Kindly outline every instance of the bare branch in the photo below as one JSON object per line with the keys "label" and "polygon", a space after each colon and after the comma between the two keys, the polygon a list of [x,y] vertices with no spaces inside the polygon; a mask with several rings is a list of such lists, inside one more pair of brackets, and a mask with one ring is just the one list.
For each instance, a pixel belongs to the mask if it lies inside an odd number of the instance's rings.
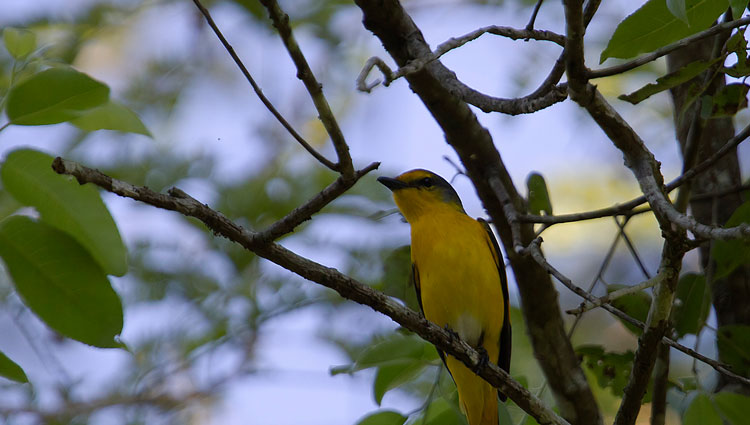
{"label": "bare branch", "polygon": [[750,16],[739,19],[715,25],[706,30],[700,32],[658,49],[650,53],[630,61],[621,64],[606,68],[588,71],[586,76],[590,79],[600,78],[620,74],[638,67],[655,60],[681,48],[694,44],[696,42],[713,36],[724,31],[733,29],[745,25],[750,24]]}
{"label": "bare branch", "polygon": [[165,411],[173,410],[190,402],[210,399],[214,396],[211,392],[199,391],[183,395],[178,398],[164,393],[154,394],[141,393],[129,395],[125,394],[111,394],[97,399],[84,402],[67,402],[62,408],[55,410],[44,410],[40,408],[26,407],[0,407],[0,416],[6,417],[12,415],[32,415],[38,417],[41,423],[66,423],[70,419],[77,416],[90,414],[102,409],[123,406],[146,406]]}
{"label": "bare branch", "polygon": [[[546,93],[558,83],[562,77],[565,71],[565,50],[563,50],[545,79],[534,92],[526,97],[535,98],[542,96]],[[584,8],[584,25],[587,26],[593,18],[602,0],[588,0]]]}
{"label": "bare branch", "polygon": [[377,67],[383,73],[385,80],[384,85],[389,85],[394,79],[393,72],[387,64],[381,59],[379,57],[373,56],[367,60],[363,68],[360,72],[356,80],[357,88],[360,91],[370,93],[372,89],[381,83],[380,79],[368,84],[366,80],[374,67]]}
{"label": "bare branch", "polygon": [[338,171],[337,165],[330,161],[317,151],[301,136],[296,131],[265,96],[259,86],[255,81],[241,60],[215,23],[209,11],[201,4],[200,0],[193,0],[196,6],[204,16],[208,24],[239,68],[242,73],[250,84],[258,97],[264,105],[287,131],[298,143],[322,164],[333,171]]}
{"label": "bare branch", "polygon": [[[671,223],[691,232],[699,237],[709,239],[750,239],[750,225],[743,224],[730,228],[706,225],[698,222],[692,217],[678,211],[667,198],[662,181],[662,177],[658,170],[658,164],[641,139],[608,103],[593,86],[588,86],[587,90],[592,94],[590,101],[583,104],[613,142],[624,154],[627,166],[633,171],[645,196],[655,213],[663,231],[670,231]],[[726,146],[739,139],[747,136],[744,131],[728,142]],[[723,148],[711,157],[718,157],[721,151],[727,152]],[[690,171],[698,172],[700,164]]]}
{"label": "bare branch", "polygon": [[[631,216],[635,214],[651,211],[651,208],[636,210],[632,209],[648,201],[643,195],[627,202],[609,207],[601,209],[585,212],[560,215],[552,215],[546,216],[526,214],[519,215],[519,221],[524,222],[528,222],[552,224],[579,221],[612,216],[619,215]],[[720,159],[732,151],[741,143],[750,137],[750,124],[725,143],[720,149],[697,165],[667,184],[665,188],[668,193],[681,185],[685,182],[699,175],[713,165]],[[711,198],[707,195],[701,195],[697,198]],[[720,196],[726,194],[722,192],[711,196]],[[739,186],[738,190],[744,189]]]}
{"label": "bare branch", "polygon": [[275,0],[261,0],[261,2],[268,11],[274,26],[279,32],[280,36],[292,59],[297,69],[297,76],[304,84],[312,99],[320,119],[332,141],[338,157],[337,170],[348,179],[354,175],[354,169],[348,146],[339,126],[322,91],[322,86],[316,79],[294,37],[289,22],[289,17],[283,11]]}
{"label": "bare branch", "polygon": [[375,162],[361,170],[355,172],[353,177],[348,179],[343,176],[341,176],[311,199],[304,204],[296,208],[287,215],[274,223],[262,232],[259,232],[257,236],[263,240],[271,241],[276,239],[285,234],[290,233],[299,225],[305,221],[309,220],[311,216],[319,211],[350,188],[362,177],[371,171],[378,168],[381,163]]}
{"label": "bare branch", "polygon": [[[571,279],[564,275],[553,266],[548,263],[541,252],[540,246],[542,242],[542,238],[537,238],[525,249],[527,253],[550,274],[571,291],[582,298],[591,302],[595,302],[598,298],[573,283]],[[745,377],[738,375],[730,370],[728,365],[705,356],[665,336],[661,339],[661,342],[668,345],[673,348],[710,366],[718,372],[722,374],[730,377],[740,382],[750,385],[750,378]],[[618,309],[608,304],[604,304],[600,307],[621,319],[638,328],[645,329],[646,325],[642,322],[630,316]]]}
{"label": "bare branch", "polygon": [[[394,72],[387,72],[383,67],[379,66],[385,77],[383,84],[388,86],[397,79],[420,71],[428,64],[436,60],[445,54],[474,40],[487,33],[504,37],[514,40],[527,40],[532,39],[542,41],[551,41],[563,47],[565,43],[565,37],[550,31],[527,29],[518,29],[502,26],[493,25],[480,28],[464,35],[450,39],[442,43],[429,55],[411,61]],[[364,82],[375,64],[370,61],[374,61],[380,64],[384,64],[381,59],[373,57],[368,61],[357,79],[357,87],[368,93],[376,85],[368,85]]]}
{"label": "bare branch", "polygon": [[525,28],[526,30],[530,30],[534,29],[534,25],[541,6],[543,2],[543,0],[537,0],[537,2],[534,8],[531,16],[530,19]]}
{"label": "bare branch", "polygon": [[577,308],[565,311],[567,314],[578,315],[597,307],[611,302],[621,297],[641,291],[645,289],[650,288],[660,283],[664,278],[664,276],[658,273],[654,278],[649,279],[635,285],[626,287],[612,292],[604,296],[598,298],[594,301],[585,303]]}
{"label": "bare branch", "polygon": [[172,188],[167,195],[154,192],[145,187],[138,187],[112,178],[98,171],[58,157],[54,161],[52,167],[56,172],[74,176],[80,184],[92,183],[110,192],[158,207],[199,219],[213,232],[241,245],[248,250],[304,278],[320,284],[336,291],[343,297],[368,306],[392,319],[463,362],[491,384],[499,389],[541,424],[570,425],[561,418],[495,364],[482,362],[480,354],[469,345],[444,329],[425,319],[418,313],[404,306],[382,293],[347,276],[332,268],[327,267],[300,256],[275,243],[263,239],[255,232],[245,229],[178,189]]}
{"label": "bare branch", "polygon": [[667,197],[658,163],[626,121],[619,116],[588,81],[584,59],[584,32],[582,0],[564,0],[566,24],[566,66],[570,97],[586,109],[625,157],[625,165],[631,169],[654,212],[665,240],[659,274],[665,276],[655,290],[655,296],[650,308],[646,327],[639,338],[630,378],[624,389],[622,401],[615,418],[615,425],[630,425],[634,423],[640,408],[655,361],[657,348],[669,325],[669,317],[685,248],[686,232],[673,229],[664,205],[659,203],[664,202],[674,210]]}

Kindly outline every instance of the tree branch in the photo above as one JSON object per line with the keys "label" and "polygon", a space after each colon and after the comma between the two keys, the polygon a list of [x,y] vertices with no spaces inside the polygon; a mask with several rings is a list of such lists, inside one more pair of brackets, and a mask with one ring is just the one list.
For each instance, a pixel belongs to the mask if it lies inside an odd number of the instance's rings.
{"label": "tree branch", "polygon": [[208,24],[234,61],[253,89],[258,97],[264,105],[295,140],[306,150],[323,165],[334,171],[338,170],[338,166],[318,152],[301,136],[294,129],[291,125],[278,111],[263,93],[261,89],[247,69],[242,61],[231,46],[215,23],[209,11],[201,4],[200,0],[193,0],[194,3],[205,18]]}
{"label": "tree branch", "polygon": [[51,166],[58,173],[74,176],[80,184],[92,183],[110,192],[161,208],[199,219],[214,233],[239,244],[250,251],[304,278],[320,284],[336,291],[343,297],[368,306],[388,316],[396,322],[419,335],[442,350],[460,360],[495,387],[499,389],[541,424],[570,425],[557,415],[495,364],[482,362],[480,354],[469,345],[444,329],[425,319],[419,314],[387,296],[333,269],[300,256],[275,243],[263,239],[255,232],[243,228],[220,213],[199,202],[175,187],[166,195],[154,192],[145,187],[138,187],[112,178],[98,171],[64,159],[57,157]]}
{"label": "tree branch", "polygon": [[283,11],[275,0],[261,0],[261,2],[268,11],[274,26],[278,31],[284,44],[288,51],[298,71],[297,76],[304,84],[312,99],[321,121],[331,139],[338,156],[337,170],[346,178],[351,178],[354,173],[354,169],[348,146],[338,124],[322,91],[322,86],[316,79],[294,37],[289,22],[289,17]]}
{"label": "tree branch", "polygon": [[566,71],[568,75],[569,93],[571,98],[585,108],[598,125],[603,129],[615,146],[623,152],[626,166],[631,169],[654,212],[665,240],[659,274],[664,274],[664,280],[656,287],[655,296],[650,308],[646,327],[640,337],[633,363],[633,369],[624,391],[623,398],[615,418],[615,425],[632,425],[635,421],[655,362],[657,348],[669,325],[669,316],[685,248],[686,233],[673,228],[665,204],[674,209],[667,197],[658,163],[635,132],[588,82],[584,60],[583,25],[583,14],[581,0],[564,0],[566,23]]}
{"label": "tree branch", "polygon": [[[480,125],[475,115],[456,89],[456,79],[454,73],[435,60],[420,71],[406,76],[411,89],[418,95],[444,132],[447,142],[455,149],[498,231],[508,256],[521,292],[522,309],[535,354],[550,385],[562,416],[575,423],[597,424],[602,422],[595,400],[569,339],[567,338],[558,301],[558,295],[548,275],[530,258],[516,253],[510,223],[500,197],[507,197],[516,212],[525,210],[523,198],[517,192],[488,131]],[[398,65],[403,66],[416,59],[428,57],[431,52],[420,31],[397,0],[376,1],[368,0],[356,0],[364,15],[363,24],[377,36]],[[534,236],[532,225],[519,225],[521,242],[531,241]],[[502,187],[501,191],[494,190],[495,181]]]}
{"label": "tree branch", "polygon": [[587,77],[590,79],[600,78],[620,74],[648,63],[684,47],[689,46],[699,41],[713,36],[724,31],[733,29],[745,25],[750,24],[750,16],[739,19],[715,25],[706,30],[700,32],[658,49],[652,52],[630,61],[610,67],[594,70],[587,70]]}
{"label": "tree branch", "polygon": [[381,163],[375,162],[363,169],[355,172],[352,178],[339,177],[332,183],[304,204],[296,208],[284,217],[274,223],[266,229],[258,233],[257,237],[263,240],[270,241],[274,240],[285,234],[293,232],[296,227],[311,218],[311,216],[319,211],[350,188],[362,177],[371,171],[378,168]]}
{"label": "tree branch", "polygon": [[[565,37],[550,31],[527,29],[518,29],[502,26],[493,25],[480,28],[461,36],[449,39],[441,44],[428,56],[411,61],[394,72],[379,66],[385,77],[383,82],[384,86],[389,86],[395,80],[422,70],[428,64],[438,59],[445,54],[468,43],[487,33],[504,37],[514,40],[527,40],[532,39],[542,41],[551,41],[563,47],[565,43]],[[357,87],[362,91],[368,92],[378,84],[366,84],[365,80],[375,65],[379,63],[384,63],[381,59],[373,57],[369,59],[357,79]]]}
{"label": "tree branch", "polygon": [[[547,215],[543,216],[539,215],[523,214],[519,214],[519,221],[523,222],[527,222],[551,224],[571,222],[620,215],[624,215],[628,216],[645,212],[650,211],[650,208],[641,210],[633,211],[635,207],[647,202],[646,197],[642,195],[627,202],[609,207],[592,211],[577,213],[558,215]],[[696,177],[708,169],[724,156],[733,151],[736,147],[750,136],[750,124],[729,140],[719,149],[697,165],[673,180],[665,186],[666,191],[670,192],[687,181]],[[708,195],[700,195],[698,199],[708,198]],[[714,196],[720,196],[726,193],[722,192]],[[738,189],[742,190],[742,186]]]}
{"label": "tree branch", "polygon": [[[582,298],[591,302],[596,301],[597,297],[586,291],[573,283],[571,279],[564,275],[553,266],[548,263],[541,252],[540,246],[542,242],[542,238],[536,238],[525,250],[545,271],[553,276],[566,287],[574,293]],[[661,341],[671,347],[710,366],[718,372],[744,383],[750,384],[750,378],[744,377],[736,374],[728,369],[729,366],[723,363],[707,357],[665,336]],[[644,323],[630,316],[618,309],[608,304],[603,304],[601,307],[605,310],[632,325],[643,330],[646,326]]]}
{"label": "tree branch", "polygon": [[649,279],[635,285],[626,287],[612,292],[604,296],[597,298],[591,302],[587,302],[577,308],[568,310],[566,312],[567,314],[578,315],[607,303],[609,303],[621,297],[650,288],[658,284],[663,280],[664,276],[658,274],[653,278]]}

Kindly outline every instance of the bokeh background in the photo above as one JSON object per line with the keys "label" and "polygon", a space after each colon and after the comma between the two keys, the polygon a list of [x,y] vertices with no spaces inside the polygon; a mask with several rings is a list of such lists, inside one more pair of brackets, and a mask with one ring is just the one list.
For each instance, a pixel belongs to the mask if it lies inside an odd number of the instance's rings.
{"label": "bokeh background", "polygon": [[[366,307],[342,300],[329,290],[304,280],[210,234],[198,222],[106,193],[104,197],[131,255],[129,274],[111,280],[125,305],[125,326],[121,338],[132,351],[97,349],[57,336],[24,307],[4,277],[0,279],[0,349],[25,368],[32,386],[0,382],[0,413],[14,411],[9,423],[38,423],[35,414],[16,414],[24,408],[55,411],[75,403],[125,400],[135,394],[164,393],[185,401],[175,406],[121,403],[92,411],[85,424],[352,424],[378,407],[373,393],[374,369],[332,374],[331,369],[352,364],[360,353],[378,341],[394,338],[396,324]],[[110,85],[113,97],[138,113],[154,137],[105,131],[87,133],[67,124],[38,127],[11,126],[0,132],[0,158],[18,147],[32,147],[81,162],[129,182],[162,191],[175,185],[245,226],[259,230],[306,200],[336,178],[295,143],[262,105],[190,0],[4,0],[0,6],[0,26],[26,27],[37,33],[44,58],[68,63]],[[280,2],[293,21],[295,33],[337,117],[359,168],[378,160],[380,168],[281,243],[297,253],[343,271],[371,285],[412,296],[407,283],[408,227],[396,213],[388,192],[374,181],[378,175],[392,176],[411,168],[428,168],[452,181],[471,216],[486,216],[468,179],[456,169],[457,157],[445,143],[441,131],[403,79],[365,94],[355,90],[355,79],[366,59],[376,54],[392,64],[376,38],[361,26],[361,12],[350,2],[289,0]],[[514,117],[476,112],[489,131],[521,193],[529,173],[536,171],[545,176],[555,213],[579,212],[623,202],[640,194],[636,182],[607,138],[578,106],[568,100],[534,114]],[[266,95],[305,138],[331,158],[334,153],[292,63],[260,4],[250,0],[204,2]],[[516,41],[485,35],[441,59],[463,82],[493,96],[516,97],[531,91],[543,80],[561,50],[551,43]],[[544,232],[545,250],[552,264],[584,287],[596,282],[595,293],[604,294],[604,284],[633,284],[645,279],[631,252],[620,240],[609,264],[599,273],[619,230],[611,218],[552,227]],[[485,25],[526,26],[534,2],[514,0],[502,1],[409,0],[404,3],[431,46]],[[654,152],[668,181],[678,175],[682,164],[673,131],[669,99],[664,93],[636,106],[612,100]],[[402,388],[385,394],[381,405],[405,413],[419,410],[439,377],[438,392],[450,393],[450,384],[435,358]],[[635,336],[603,311],[587,312],[572,337],[575,344],[597,343],[618,352],[635,348]],[[587,59],[592,68],[617,23],[638,6],[629,2],[605,2],[587,33]],[[658,265],[661,238],[654,220],[646,214],[634,217],[625,229],[646,269],[653,274]],[[514,311],[513,375],[549,400],[526,339],[520,312]],[[664,62],[658,61],[631,74],[596,81],[608,97],[630,92],[665,72]],[[714,372],[673,351],[673,378],[698,370],[699,385],[711,386]],[[544,3],[535,27],[564,33],[561,3]],[[716,353],[713,334],[702,338],[687,337],[681,342],[713,357]],[[597,389],[597,396],[607,415],[613,415],[618,399],[608,389]],[[581,300],[560,287],[562,309],[576,307]],[[12,60],[3,50],[0,61],[6,79]],[[750,152],[740,147],[743,171],[750,165]],[[697,257],[691,252],[684,269],[697,270]],[[510,271],[512,305],[518,305],[514,279]],[[515,423],[522,419],[520,410],[510,407]],[[668,420],[679,423],[675,411]]]}

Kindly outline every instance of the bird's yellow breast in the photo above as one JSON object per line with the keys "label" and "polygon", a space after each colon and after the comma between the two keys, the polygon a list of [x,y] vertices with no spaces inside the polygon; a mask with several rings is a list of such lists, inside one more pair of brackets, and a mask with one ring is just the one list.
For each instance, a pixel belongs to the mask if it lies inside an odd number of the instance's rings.
{"label": "bird's yellow breast", "polygon": [[445,208],[423,216],[411,223],[412,243],[412,259],[418,271],[422,304],[425,317],[441,326],[447,325],[473,346],[481,344],[487,351],[490,359],[496,359],[499,352],[498,343],[504,315],[504,306],[501,280],[486,231],[480,223],[468,216],[453,209]]}

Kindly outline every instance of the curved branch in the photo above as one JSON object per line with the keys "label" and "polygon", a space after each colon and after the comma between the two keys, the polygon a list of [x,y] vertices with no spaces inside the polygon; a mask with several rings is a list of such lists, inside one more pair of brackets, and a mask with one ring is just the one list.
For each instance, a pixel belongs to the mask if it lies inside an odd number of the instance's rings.
{"label": "curved branch", "polygon": [[296,208],[284,217],[273,224],[263,231],[258,233],[258,237],[264,240],[269,241],[275,240],[285,234],[291,233],[294,229],[305,221],[309,220],[311,216],[319,211],[350,188],[362,177],[371,171],[378,168],[380,164],[379,162],[374,162],[363,169],[355,172],[353,177],[348,179],[343,176],[338,177],[336,180],[304,204]]}
{"label": "curved branch", "polygon": [[268,10],[270,17],[293,61],[297,70],[297,76],[304,84],[312,99],[320,119],[334,146],[338,157],[337,170],[348,179],[354,175],[354,169],[348,145],[338,124],[322,91],[322,86],[316,79],[294,37],[289,22],[289,17],[283,11],[275,0],[260,0],[264,7]]}
{"label": "curved branch", "polygon": [[480,354],[469,345],[446,330],[425,319],[418,313],[402,305],[388,296],[341,273],[335,269],[327,267],[300,256],[277,244],[263,239],[255,232],[243,228],[220,213],[194,199],[175,187],[166,195],[154,192],[147,188],[134,186],[77,163],[57,157],[51,165],[56,172],[73,176],[81,184],[92,183],[112,193],[164,209],[171,210],[200,220],[214,233],[239,244],[248,250],[304,278],[320,284],[336,291],[343,297],[368,306],[392,319],[461,361],[510,398],[520,407],[542,424],[570,425],[561,418],[495,364],[482,361]]}
{"label": "curved branch", "polygon": [[[516,29],[509,27],[493,25],[480,28],[461,36],[449,39],[441,44],[429,55],[411,61],[394,72],[387,72],[382,68],[385,78],[383,85],[388,86],[394,81],[400,78],[420,71],[428,64],[438,59],[450,51],[460,47],[478,38],[487,33],[504,37],[514,40],[526,40],[551,41],[563,47],[565,43],[565,37],[550,31],[528,29]],[[372,57],[366,64],[357,79],[357,87],[362,91],[368,92],[377,85],[368,85],[364,82],[374,66],[373,59],[382,62],[379,58]]]}
{"label": "curved branch", "polygon": [[299,144],[323,165],[334,171],[338,170],[338,166],[318,152],[300,135],[296,131],[291,125],[278,111],[263,93],[261,89],[233,48],[226,39],[214,21],[208,10],[201,4],[200,0],[193,0],[196,6],[205,18],[208,24],[229,54],[253,89],[260,100],[276,119]]}

